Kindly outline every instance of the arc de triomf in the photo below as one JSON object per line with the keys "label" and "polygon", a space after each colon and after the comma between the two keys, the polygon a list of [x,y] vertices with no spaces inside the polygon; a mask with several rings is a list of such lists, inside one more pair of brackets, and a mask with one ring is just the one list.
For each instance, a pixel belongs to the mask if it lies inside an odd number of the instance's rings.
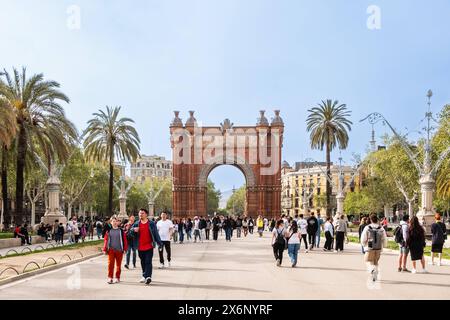
{"label": "arc de triomf", "polygon": [[232,165],[241,170],[245,177],[246,183],[246,203],[245,214],[254,217],[261,214],[267,217],[278,216],[281,212],[281,162],[284,126],[279,110],[275,110],[275,114],[270,123],[264,115],[265,111],[261,111],[255,126],[236,126],[227,119],[218,126],[200,126],[194,116],[194,111],[189,111],[190,115],[184,125],[179,116],[179,111],[174,111],[175,116],[170,125],[173,168],[173,215],[177,218],[199,215],[207,216],[207,180],[210,173],[215,167],[222,165]]}

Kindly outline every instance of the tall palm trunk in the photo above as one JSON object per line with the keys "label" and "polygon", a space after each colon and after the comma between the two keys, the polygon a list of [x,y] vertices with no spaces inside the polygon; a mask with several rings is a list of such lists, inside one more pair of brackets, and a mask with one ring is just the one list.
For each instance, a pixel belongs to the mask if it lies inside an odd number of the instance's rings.
{"label": "tall palm trunk", "polygon": [[331,205],[331,196],[332,190],[331,185],[329,179],[331,179],[331,152],[329,144],[327,140],[326,147],[326,160],[327,168],[326,173],[328,177],[326,181],[326,213],[329,218],[332,214]]}
{"label": "tall palm trunk", "polygon": [[113,149],[114,151],[114,145],[112,145],[111,148],[109,159],[109,168],[110,172],[109,179],[109,190],[108,215],[112,215],[113,211],[113,193],[114,173],[114,154]]}
{"label": "tall palm trunk", "polygon": [[24,180],[25,160],[27,149],[27,137],[25,129],[23,125],[20,125],[20,129],[18,138],[17,155],[16,178],[16,219],[17,223],[22,223],[23,218],[25,214],[23,209],[24,205]]}
{"label": "tall palm trunk", "polygon": [[11,220],[9,216],[8,195],[8,190],[7,186],[8,176],[7,168],[8,168],[7,154],[8,150],[6,146],[4,144],[2,152],[1,173],[2,194],[3,204],[3,213],[2,211],[4,221],[7,222],[5,225],[10,223]]}

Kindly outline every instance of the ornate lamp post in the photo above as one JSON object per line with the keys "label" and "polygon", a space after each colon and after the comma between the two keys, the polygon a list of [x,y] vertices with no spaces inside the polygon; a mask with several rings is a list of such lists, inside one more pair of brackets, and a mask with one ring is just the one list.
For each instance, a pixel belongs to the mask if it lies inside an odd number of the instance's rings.
{"label": "ornate lamp post", "polygon": [[128,216],[126,211],[126,207],[127,195],[133,185],[133,182],[130,183],[128,187],[126,187],[125,178],[123,174],[120,178],[120,186],[119,186],[115,183],[114,185],[116,189],[119,193],[119,206],[120,208],[118,218],[121,219],[127,219]]}
{"label": "ornate lamp post", "polygon": [[424,159],[421,165],[417,159],[417,155],[414,154],[410,147],[406,142],[404,138],[400,136],[382,114],[376,112],[370,114],[365,118],[360,121],[361,122],[367,120],[373,125],[381,121],[389,127],[396,138],[401,144],[406,153],[417,169],[419,173],[419,182],[421,189],[421,208],[417,214],[418,219],[426,229],[428,235],[431,233],[431,225],[434,221],[433,195],[436,187],[435,177],[439,168],[443,162],[450,153],[450,147],[443,152],[433,166],[432,161],[431,130],[432,132],[431,120],[434,120],[431,110],[431,102],[432,92],[430,89],[427,93],[428,103],[428,110],[425,115],[425,119],[427,120],[427,125],[425,129],[427,134],[424,147]]}

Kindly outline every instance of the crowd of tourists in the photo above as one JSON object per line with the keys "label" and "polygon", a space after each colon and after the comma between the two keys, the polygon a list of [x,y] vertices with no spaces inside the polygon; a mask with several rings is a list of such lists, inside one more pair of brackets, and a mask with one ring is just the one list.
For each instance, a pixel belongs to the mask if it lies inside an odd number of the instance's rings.
{"label": "crowd of tourists", "polygon": [[[324,222],[319,213],[316,214],[312,212],[306,220],[302,215],[291,217],[282,216],[275,224],[272,234],[272,245],[277,267],[282,265],[284,251],[287,250],[292,268],[298,264],[298,255],[303,241],[306,253],[320,246],[320,236],[323,232],[326,238],[323,250],[327,251],[340,252],[344,250],[344,243],[348,242],[348,224],[344,215],[338,216],[335,221],[332,217],[327,217]],[[426,246],[425,229],[420,223],[416,216],[411,217],[404,215],[400,224],[394,231],[394,240],[399,246],[398,272],[405,272],[418,273],[416,264],[421,263],[423,274],[428,272],[425,266],[424,250]],[[372,280],[377,281],[379,272],[378,268],[382,250],[387,247],[387,233],[388,225],[385,223],[386,219],[379,220],[376,213],[362,219],[358,230],[362,253]],[[430,264],[440,266],[442,262],[442,253],[447,234],[446,226],[441,220],[441,215],[435,214],[435,222],[431,226],[432,237],[431,242],[431,260]],[[412,264],[411,272],[406,267],[409,254]]]}

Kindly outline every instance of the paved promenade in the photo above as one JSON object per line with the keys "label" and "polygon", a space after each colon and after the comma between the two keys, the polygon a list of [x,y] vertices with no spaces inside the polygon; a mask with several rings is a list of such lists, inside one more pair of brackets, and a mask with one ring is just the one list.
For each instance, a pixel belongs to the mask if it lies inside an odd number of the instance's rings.
{"label": "paved promenade", "polygon": [[[291,269],[286,252],[282,268],[276,268],[271,249],[269,235],[267,231],[262,239],[254,235],[246,238],[235,239],[229,244],[222,238],[217,242],[177,244],[173,245],[173,262],[171,268],[162,270],[154,269],[153,282],[149,287],[138,283],[141,276],[140,269],[122,271],[122,283],[113,285],[106,284],[106,256],[99,257],[62,269],[54,271],[0,287],[0,299],[34,299],[38,298],[53,299],[315,299],[438,299],[448,296],[450,289],[450,266],[427,266],[431,274],[405,274],[396,272],[397,254],[387,252],[382,255],[381,264],[381,281],[374,285],[369,281],[359,246],[354,244],[348,244],[344,253],[327,253],[319,249],[309,253],[300,252],[299,267]],[[159,262],[155,254],[154,267],[158,266]]]}

